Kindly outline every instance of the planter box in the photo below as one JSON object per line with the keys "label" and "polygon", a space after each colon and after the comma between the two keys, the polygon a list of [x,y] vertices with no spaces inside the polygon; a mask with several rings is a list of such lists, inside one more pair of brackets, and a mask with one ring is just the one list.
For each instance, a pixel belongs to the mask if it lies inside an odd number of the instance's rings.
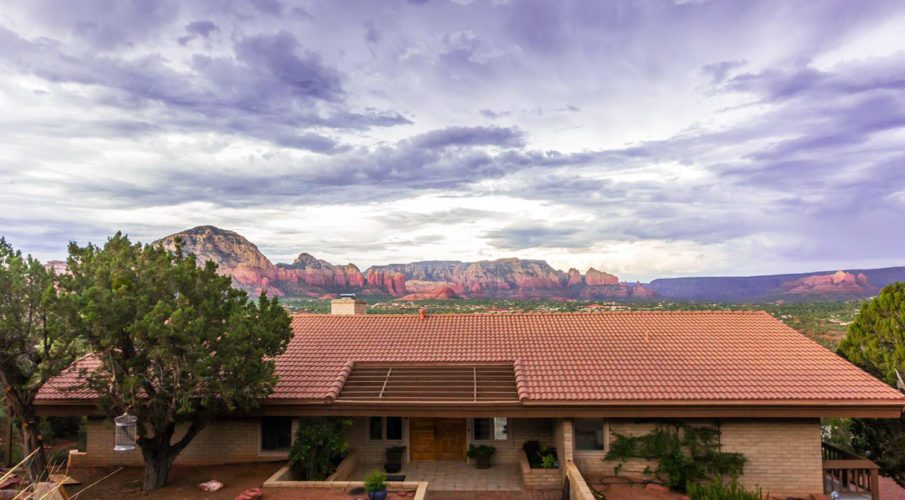
{"label": "planter box", "polygon": [[342,481],[347,480],[357,465],[358,463],[358,453],[353,449],[351,449],[346,456],[337,467],[333,474],[329,475],[326,481]]}
{"label": "planter box", "polygon": [[527,489],[550,490],[559,490],[562,486],[562,471],[558,468],[545,469],[541,468],[535,469],[531,468],[525,452],[520,449],[520,469],[524,487]]}
{"label": "planter box", "polygon": [[347,480],[358,463],[358,455],[353,448],[340,463],[335,471],[323,481],[296,481],[292,480],[288,464],[282,467],[272,476],[268,479],[266,483],[286,483],[301,484],[333,482]]}
{"label": "planter box", "polygon": [[[285,464],[263,484],[263,489],[272,491],[284,488],[292,488],[294,493],[299,493],[306,490],[315,491],[319,489],[333,489],[345,493],[352,488],[364,488],[364,483],[360,481],[332,480],[322,481],[295,481],[290,479],[289,467]],[[411,500],[425,500],[428,488],[428,482],[391,482],[387,481],[387,490],[391,492],[398,492],[402,491],[413,492]]]}

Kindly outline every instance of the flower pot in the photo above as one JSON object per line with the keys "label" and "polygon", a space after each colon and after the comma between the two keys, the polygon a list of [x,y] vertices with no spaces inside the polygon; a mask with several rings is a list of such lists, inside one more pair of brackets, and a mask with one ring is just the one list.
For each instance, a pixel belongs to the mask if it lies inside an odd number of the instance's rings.
{"label": "flower pot", "polygon": [[368,492],[368,496],[369,500],[385,500],[385,499],[387,495],[387,489],[386,491],[385,489],[380,491]]}
{"label": "flower pot", "polygon": [[475,457],[476,463],[476,468],[481,469],[489,469],[491,465],[491,455],[482,456],[484,455]]}
{"label": "flower pot", "polygon": [[386,462],[384,466],[384,470],[389,473],[396,473],[401,470],[405,448],[388,448],[386,451]]}

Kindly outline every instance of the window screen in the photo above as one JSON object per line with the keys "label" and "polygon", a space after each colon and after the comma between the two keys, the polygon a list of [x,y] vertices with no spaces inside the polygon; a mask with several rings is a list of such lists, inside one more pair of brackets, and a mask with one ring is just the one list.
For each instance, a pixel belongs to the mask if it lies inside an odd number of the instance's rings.
{"label": "window screen", "polygon": [[290,448],[291,442],[291,431],[292,421],[291,417],[262,417],[260,421],[261,425],[261,449],[267,451],[286,450]]}
{"label": "window screen", "polygon": [[575,445],[575,450],[604,450],[604,419],[579,419],[573,420],[573,429]]}

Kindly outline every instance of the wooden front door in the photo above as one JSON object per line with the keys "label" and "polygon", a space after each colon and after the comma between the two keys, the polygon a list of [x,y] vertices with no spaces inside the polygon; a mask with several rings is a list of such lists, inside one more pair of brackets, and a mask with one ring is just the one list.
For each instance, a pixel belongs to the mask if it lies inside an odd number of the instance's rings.
{"label": "wooden front door", "polygon": [[411,457],[412,461],[448,460],[461,461],[465,459],[466,428],[465,419],[445,418],[411,418],[410,423],[411,445]]}

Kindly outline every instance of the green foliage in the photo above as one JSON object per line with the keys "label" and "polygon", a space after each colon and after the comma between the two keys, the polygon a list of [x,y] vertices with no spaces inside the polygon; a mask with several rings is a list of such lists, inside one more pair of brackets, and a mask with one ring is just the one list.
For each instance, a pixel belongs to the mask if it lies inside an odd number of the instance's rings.
{"label": "green foliage", "polygon": [[329,417],[307,417],[301,419],[293,441],[289,456],[289,465],[292,476],[295,480],[308,480],[312,481],[323,480],[333,473],[348,451],[349,447],[347,433],[352,424],[352,419]]}
{"label": "green foliage", "polygon": [[470,458],[490,457],[495,453],[496,449],[495,447],[487,445],[482,445],[476,446],[472,444],[469,448],[466,455]]}
{"label": "green foliage", "polygon": [[57,290],[57,276],[31,256],[23,257],[20,251],[14,249],[4,238],[0,238],[0,380],[4,388],[4,398],[20,428],[23,446],[28,452],[39,450],[29,463],[30,476],[35,479],[46,474],[46,461],[40,424],[35,413],[34,400],[38,392],[48,379],[60,372],[70,364],[76,355],[77,347],[73,336],[69,334],[64,305]]}
{"label": "green foliage", "polygon": [[[145,490],[164,485],[171,462],[212,418],[235,411],[253,409],[260,399],[271,393],[277,381],[273,358],[284,351],[291,336],[290,318],[277,302],[263,295],[256,301],[250,301],[245,293],[231,287],[231,278],[219,275],[213,261],[199,267],[194,255],[184,255],[179,247],[172,253],[160,247],[132,243],[119,232],[102,247],[69,245],[68,273],[60,278],[62,295],[72,313],[71,319],[100,366],[83,374],[89,387],[99,393],[101,405],[110,417],[128,411],[138,417],[138,441],[146,461]],[[177,424],[188,423],[186,432],[177,442],[172,442]]]}
{"label": "green foliage", "polygon": [[705,484],[698,484],[693,482],[687,483],[687,493],[690,500],[760,500],[764,497],[762,489],[758,487],[753,490],[747,490],[735,481],[732,481],[727,484],[717,481]]}
{"label": "green foliage", "polygon": [[613,432],[614,439],[610,442],[610,450],[606,455],[605,460],[617,460],[621,464],[633,458],[657,461],[657,468],[652,472],[658,479],[673,488],[680,489],[685,488],[688,483],[725,477],[735,478],[742,474],[746,459],[742,454],[721,452],[719,442],[720,432],[718,428],[705,426],[691,426],[683,424],[663,424],[658,426],[649,434],[638,436],[628,436]]}
{"label": "green foliage", "polygon": [[369,492],[377,492],[386,490],[386,480],[387,476],[385,472],[378,469],[375,469],[367,474],[364,479],[365,489]]}
{"label": "green foliage", "polygon": [[[848,334],[839,346],[838,353],[853,363],[892,386],[896,384],[896,369],[905,377],[905,281],[886,286],[875,299],[863,305],[858,315],[850,326]],[[856,451],[877,463],[884,474],[888,475],[901,485],[905,486],[905,415],[897,419],[853,419],[851,425],[852,445]]]}
{"label": "green foliage", "polygon": [[826,418],[821,420],[821,433],[822,441],[844,450],[854,453],[855,451],[852,445],[852,435],[851,428],[853,419],[837,417],[838,418]]}
{"label": "green foliage", "polygon": [[523,443],[522,447],[531,468],[558,468],[559,464],[557,457],[555,448],[542,446],[539,441],[534,440],[530,440]]}

